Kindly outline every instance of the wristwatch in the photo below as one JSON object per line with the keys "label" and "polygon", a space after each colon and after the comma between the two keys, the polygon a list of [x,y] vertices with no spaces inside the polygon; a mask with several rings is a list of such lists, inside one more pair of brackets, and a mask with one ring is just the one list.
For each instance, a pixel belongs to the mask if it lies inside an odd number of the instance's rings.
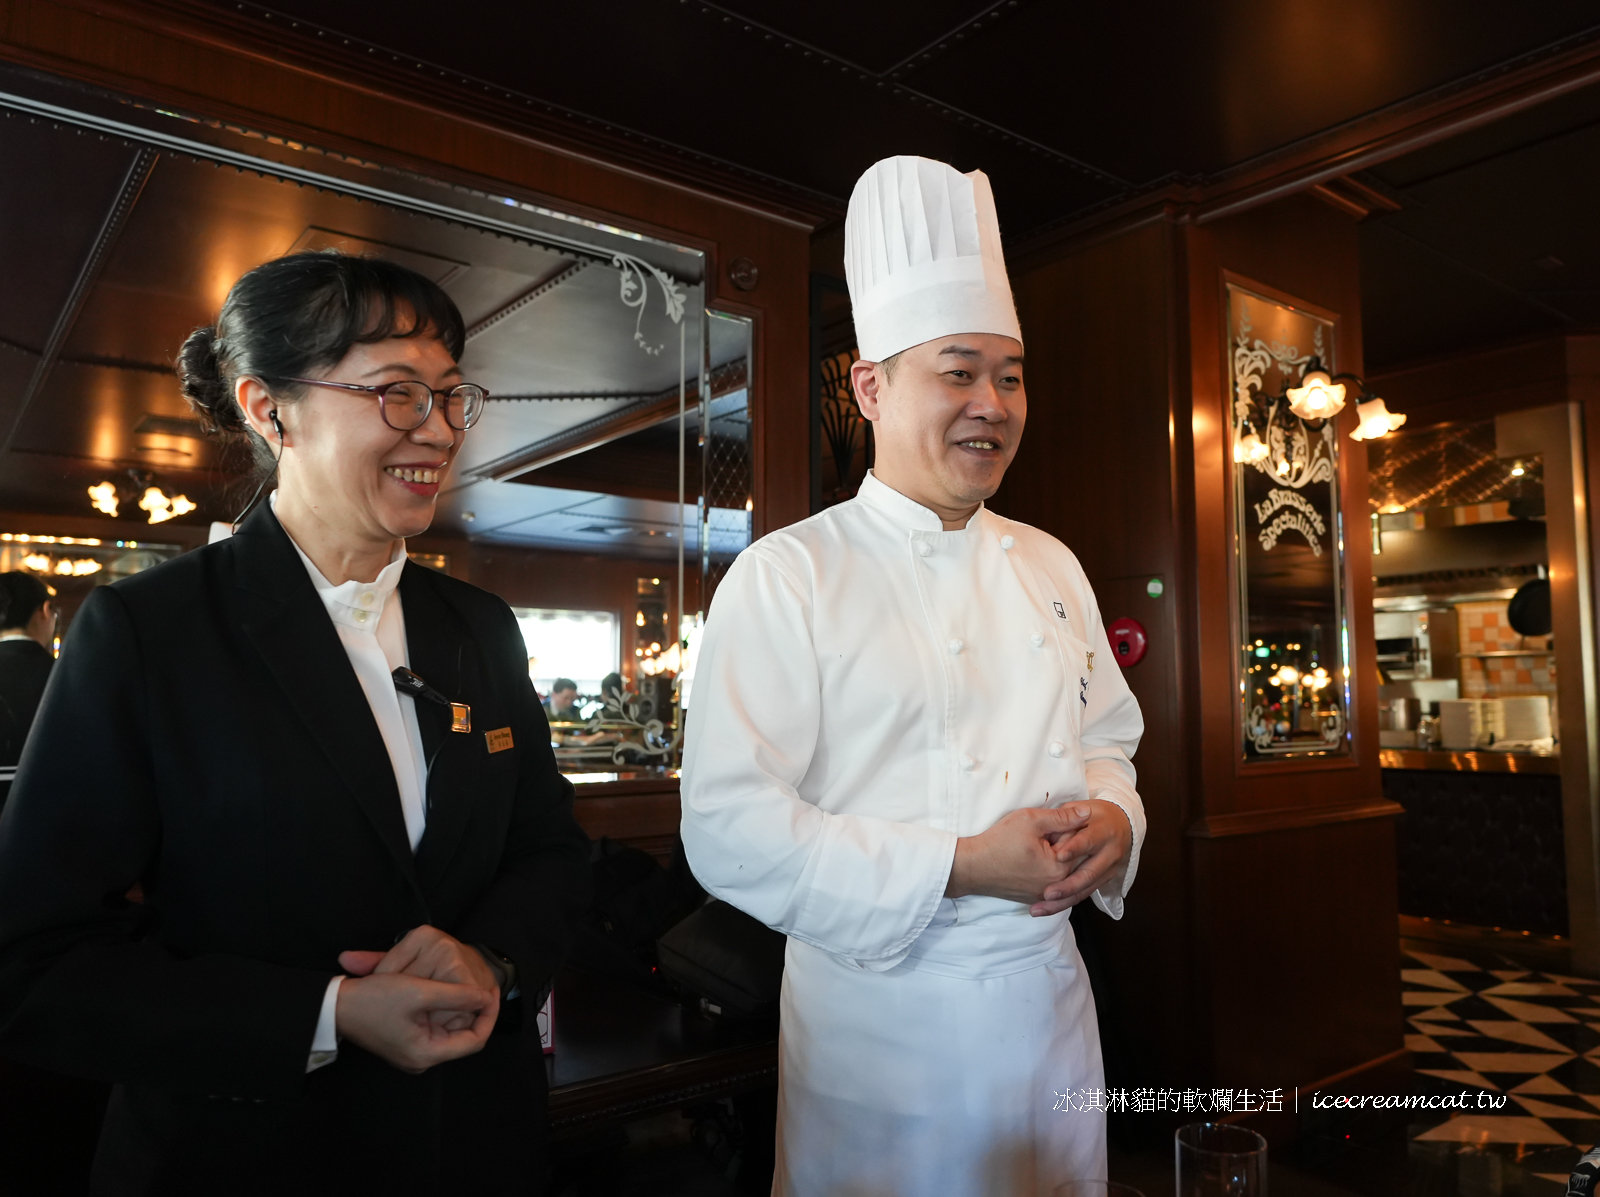
{"label": "wristwatch", "polygon": [[520,996],[517,979],[517,967],[509,957],[488,945],[474,942],[473,946],[479,951],[494,974],[503,1001],[512,1001]]}

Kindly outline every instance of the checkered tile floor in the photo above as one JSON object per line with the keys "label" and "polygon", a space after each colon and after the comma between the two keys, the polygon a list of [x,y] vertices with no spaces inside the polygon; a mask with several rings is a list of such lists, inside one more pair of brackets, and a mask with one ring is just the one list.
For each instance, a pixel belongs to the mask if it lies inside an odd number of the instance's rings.
{"label": "checkered tile floor", "polygon": [[1500,1111],[1457,1115],[1415,1134],[1414,1143],[1475,1145],[1482,1150],[1512,1153],[1532,1177],[1563,1185],[1581,1153],[1600,1140],[1600,982],[1517,968],[1503,958],[1473,960],[1406,950],[1402,975],[1408,1030],[1406,1041],[1419,1075],[1457,1086],[1506,1095],[1509,1099]]}

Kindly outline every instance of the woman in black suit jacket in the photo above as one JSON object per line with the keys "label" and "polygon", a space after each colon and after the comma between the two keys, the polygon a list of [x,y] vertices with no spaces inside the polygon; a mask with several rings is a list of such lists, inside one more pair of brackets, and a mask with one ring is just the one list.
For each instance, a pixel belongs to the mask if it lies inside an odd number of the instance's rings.
{"label": "woman in black suit jacket", "polygon": [[[279,491],[228,539],[92,593],[74,621],[0,823],[0,1053],[43,1068],[116,1083],[95,1163],[96,1194],[490,1190],[523,1193],[540,1188],[545,1075],[534,1015],[588,896],[587,840],[573,819],[571,786],[558,774],[516,621],[500,598],[402,559],[403,538],[427,528],[440,480],[483,400],[458,384],[463,322],[451,301],[430,281],[389,263],[311,253],[266,263],[236,284],[216,328],[196,332],[182,355],[186,390],[209,423],[279,457]],[[406,814],[397,756],[317,586],[369,580],[396,569],[406,663],[432,690],[413,702],[426,802]],[[337,1054],[312,1054],[314,1040],[336,1032]]]}

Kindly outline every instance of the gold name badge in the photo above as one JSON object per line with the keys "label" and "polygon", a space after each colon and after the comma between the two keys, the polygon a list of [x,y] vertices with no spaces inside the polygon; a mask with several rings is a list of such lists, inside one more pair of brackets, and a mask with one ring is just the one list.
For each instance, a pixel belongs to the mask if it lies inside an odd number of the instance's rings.
{"label": "gold name badge", "polygon": [[496,753],[513,748],[513,736],[510,728],[506,727],[486,732],[485,737],[489,754]]}
{"label": "gold name badge", "polygon": [[472,729],[470,705],[451,702],[450,706],[451,714],[451,732],[465,734],[470,733]]}

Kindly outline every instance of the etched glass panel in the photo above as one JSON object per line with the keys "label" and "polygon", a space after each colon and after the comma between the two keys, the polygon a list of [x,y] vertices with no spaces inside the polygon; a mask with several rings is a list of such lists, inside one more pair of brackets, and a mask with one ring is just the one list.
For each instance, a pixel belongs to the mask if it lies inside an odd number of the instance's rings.
{"label": "etched glass panel", "polygon": [[1246,759],[1349,752],[1348,634],[1341,591],[1344,548],[1338,489],[1338,442],[1334,419],[1303,419],[1291,410],[1286,390],[1300,385],[1309,368],[1335,371],[1333,322],[1230,284],[1228,288],[1238,577],[1239,689],[1242,704],[1243,752]]}

